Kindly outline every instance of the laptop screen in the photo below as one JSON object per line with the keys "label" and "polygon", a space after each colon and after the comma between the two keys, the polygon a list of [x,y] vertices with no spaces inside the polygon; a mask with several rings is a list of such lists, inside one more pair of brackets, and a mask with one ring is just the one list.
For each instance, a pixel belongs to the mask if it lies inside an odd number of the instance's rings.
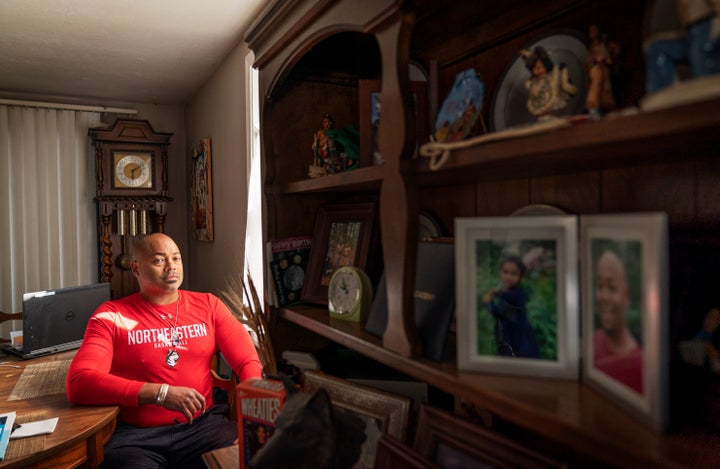
{"label": "laptop screen", "polygon": [[37,352],[42,353],[50,353],[79,347],[84,335],[89,319],[99,305],[110,299],[110,283],[99,283],[27,293],[23,294],[23,353],[27,355]]}

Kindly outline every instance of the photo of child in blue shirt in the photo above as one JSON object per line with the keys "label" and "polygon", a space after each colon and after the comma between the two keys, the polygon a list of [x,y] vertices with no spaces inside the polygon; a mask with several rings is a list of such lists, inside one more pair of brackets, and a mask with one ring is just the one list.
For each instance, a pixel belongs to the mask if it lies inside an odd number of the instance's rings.
{"label": "photo of child in blue shirt", "polygon": [[504,356],[530,358],[540,358],[539,350],[534,331],[528,317],[526,306],[526,296],[520,284],[527,270],[520,257],[507,257],[500,263],[500,280],[501,286],[491,288],[482,298],[483,303],[495,320],[495,332],[498,344],[497,355]]}

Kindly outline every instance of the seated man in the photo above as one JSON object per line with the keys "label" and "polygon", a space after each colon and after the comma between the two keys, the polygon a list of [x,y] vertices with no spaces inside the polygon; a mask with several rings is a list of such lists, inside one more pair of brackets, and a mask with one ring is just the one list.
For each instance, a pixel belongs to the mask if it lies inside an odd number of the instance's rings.
{"label": "seated man", "polygon": [[219,349],[240,380],[262,376],[262,365],[248,333],[220,299],[210,293],[199,293],[179,289],[183,279],[182,259],[176,243],[164,233],[154,233],[136,239],[133,246],[131,269],[138,282],[140,291],[118,300],[106,302],[97,309],[88,324],[83,342],[71,364],[66,383],[68,399],[75,404],[94,405],[116,405],[120,407],[117,428],[104,449],[104,467],[203,467],[202,453],[230,445],[237,439],[237,424],[226,417],[227,405],[213,405],[210,362]]}

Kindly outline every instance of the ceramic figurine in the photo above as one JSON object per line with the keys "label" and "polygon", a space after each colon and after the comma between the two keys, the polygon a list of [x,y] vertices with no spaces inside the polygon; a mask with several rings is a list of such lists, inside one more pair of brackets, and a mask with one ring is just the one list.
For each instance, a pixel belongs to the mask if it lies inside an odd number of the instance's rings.
{"label": "ceramic figurine", "polygon": [[520,52],[524,58],[526,67],[531,73],[531,77],[524,83],[528,90],[527,109],[533,115],[539,118],[550,116],[555,112],[566,107],[569,99],[577,92],[577,87],[570,82],[567,68],[564,63],[556,67],[545,49],[538,45],[532,51],[526,50]]}
{"label": "ceramic figurine", "polygon": [[720,3],[715,0],[656,0],[650,4],[649,29],[651,34],[645,42],[646,60],[647,67],[646,76],[646,91],[650,93],[658,91],[678,81],[679,72],[678,65],[688,63],[689,67],[690,79],[717,74],[720,70]]}
{"label": "ceramic figurine", "polygon": [[322,121],[322,128],[315,132],[312,147],[314,158],[313,163],[309,168],[308,175],[312,178],[343,172],[359,167],[359,135],[356,129],[351,125],[342,129],[334,129],[334,120],[330,114],[324,114]]}
{"label": "ceramic figurine", "polygon": [[592,118],[596,118],[608,111],[614,109],[616,105],[612,87],[610,70],[613,60],[605,38],[601,33],[598,25],[591,25],[589,28],[590,43],[588,47],[588,53],[584,61],[584,66],[589,79],[589,85],[585,105],[586,109]]}
{"label": "ceramic figurine", "polygon": [[322,127],[315,132],[313,140],[312,149],[314,157],[312,165],[310,165],[308,175],[312,178],[323,176],[327,173],[325,169],[325,162],[334,150],[334,142],[326,135],[326,130],[332,129],[334,125],[334,120],[330,114],[324,114],[322,120]]}

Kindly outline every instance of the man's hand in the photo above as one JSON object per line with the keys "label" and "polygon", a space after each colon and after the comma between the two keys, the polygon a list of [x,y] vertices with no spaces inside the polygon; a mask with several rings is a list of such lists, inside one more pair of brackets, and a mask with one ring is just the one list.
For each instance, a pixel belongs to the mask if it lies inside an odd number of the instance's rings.
{"label": "man's hand", "polygon": [[[180,386],[169,386],[162,405],[164,408],[182,413],[186,418],[188,423],[192,423],[193,417],[198,411],[205,412],[206,408],[206,403],[203,395],[193,388]],[[159,383],[144,383],[140,390],[138,401],[139,405],[157,405],[157,397],[162,385]]]}
{"label": "man's hand", "polygon": [[188,423],[192,423],[193,417],[198,411],[205,412],[206,408],[205,397],[196,390],[192,388],[180,386],[170,386],[163,404],[164,408],[182,413],[186,418]]}

